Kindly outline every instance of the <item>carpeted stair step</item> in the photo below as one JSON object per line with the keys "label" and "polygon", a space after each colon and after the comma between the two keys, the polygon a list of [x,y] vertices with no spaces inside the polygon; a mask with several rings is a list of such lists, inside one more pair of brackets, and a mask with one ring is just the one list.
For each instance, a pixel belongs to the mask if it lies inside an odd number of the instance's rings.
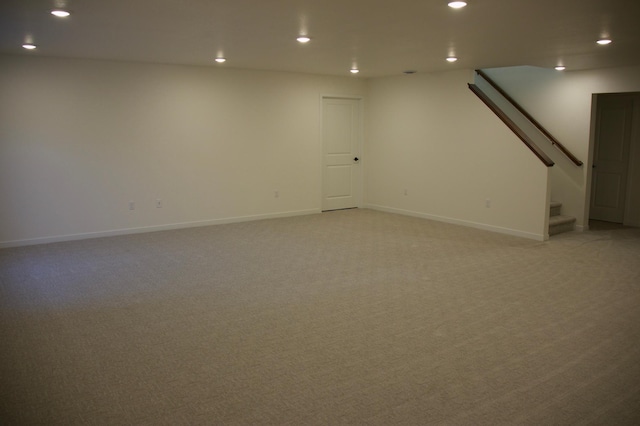
{"label": "carpeted stair step", "polygon": [[561,211],[562,203],[560,202],[551,201],[550,206],[550,217],[557,216],[561,214]]}
{"label": "carpeted stair step", "polygon": [[575,226],[576,218],[574,217],[559,215],[555,215],[550,217],[549,222],[549,235],[555,235],[560,233],[565,232],[573,231]]}

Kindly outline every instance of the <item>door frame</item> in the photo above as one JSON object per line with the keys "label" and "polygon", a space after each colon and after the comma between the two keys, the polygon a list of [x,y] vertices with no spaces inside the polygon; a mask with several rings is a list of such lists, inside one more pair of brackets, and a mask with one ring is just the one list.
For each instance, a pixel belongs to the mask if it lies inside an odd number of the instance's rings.
{"label": "door frame", "polygon": [[356,207],[361,209],[364,205],[364,169],[365,165],[364,144],[364,96],[360,95],[321,94],[319,101],[319,133],[320,137],[319,146],[319,179],[320,185],[319,189],[320,205],[320,211],[324,211],[322,209],[324,198],[324,172],[323,168],[324,156],[324,99],[334,99],[353,100],[358,101],[358,110],[359,116],[358,121],[358,158],[360,159],[356,173],[358,173],[358,183],[356,201]]}
{"label": "door frame", "polygon": [[632,177],[640,171],[640,92],[614,92],[610,93],[592,93],[591,120],[589,146],[587,180],[585,190],[586,194],[585,207],[585,229],[588,229],[588,222],[590,219],[591,202],[593,194],[593,169],[595,146],[597,135],[598,101],[605,96],[628,96],[634,99],[632,135],[629,150],[627,177],[627,182],[625,194],[625,203],[623,221],[623,225],[629,226],[640,227],[640,222],[630,221],[632,204],[640,203],[640,195],[633,196],[634,192],[640,194],[640,182],[634,182]]}

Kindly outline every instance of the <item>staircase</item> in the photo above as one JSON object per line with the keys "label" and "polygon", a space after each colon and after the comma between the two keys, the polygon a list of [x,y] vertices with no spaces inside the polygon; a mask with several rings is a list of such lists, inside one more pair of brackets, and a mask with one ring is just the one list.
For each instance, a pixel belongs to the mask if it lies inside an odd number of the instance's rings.
{"label": "staircase", "polygon": [[549,236],[557,234],[574,230],[576,219],[575,217],[565,216],[561,215],[561,211],[562,203],[552,201],[550,204],[549,233]]}
{"label": "staircase", "polygon": [[[546,151],[552,146],[556,148],[572,163],[578,167],[583,166],[583,162],[576,157],[553,136],[482,70],[476,70],[477,76],[474,80],[475,84],[468,84],[469,89],[492,111],[501,119],[504,123],[541,161],[547,167],[553,167],[555,163]],[[549,215],[548,234],[550,236],[565,232],[573,231],[576,226],[576,218],[562,215],[561,212],[562,204],[558,202],[551,202]],[[561,161],[556,169],[561,176],[571,176],[572,170],[567,170],[567,166],[571,167],[569,162]],[[565,185],[561,183],[561,179],[554,179],[552,184],[557,186],[551,187],[552,193],[561,193],[565,191]]]}

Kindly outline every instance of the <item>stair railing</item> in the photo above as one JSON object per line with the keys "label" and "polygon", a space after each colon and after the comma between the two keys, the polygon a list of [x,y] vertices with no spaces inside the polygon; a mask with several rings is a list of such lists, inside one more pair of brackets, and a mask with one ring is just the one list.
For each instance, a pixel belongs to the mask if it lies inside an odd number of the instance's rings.
{"label": "stair railing", "polygon": [[543,134],[547,137],[553,146],[555,146],[568,158],[577,166],[582,166],[584,163],[577,158],[565,147],[547,130],[536,120],[521,106],[484,72],[481,70],[475,70],[477,74],[481,76],[486,81],[509,102],[525,117]]}
{"label": "stair railing", "polygon": [[554,166],[554,163],[536,144],[516,123],[512,120],[481,90],[474,84],[468,84],[470,90],[476,94],[487,106],[490,109],[506,124],[538,158],[548,167]]}

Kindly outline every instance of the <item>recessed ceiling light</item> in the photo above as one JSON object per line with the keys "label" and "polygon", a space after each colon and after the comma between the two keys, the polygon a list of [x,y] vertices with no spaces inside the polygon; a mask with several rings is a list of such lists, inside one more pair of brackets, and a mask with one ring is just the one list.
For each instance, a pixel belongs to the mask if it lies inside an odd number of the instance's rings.
{"label": "recessed ceiling light", "polygon": [[597,44],[602,45],[607,45],[613,42],[612,41],[611,39],[601,39],[597,41]]}
{"label": "recessed ceiling light", "polygon": [[306,36],[299,36],[297,39],[297,41],[304,44],[304,43],[308,43],[311,39],[310,37]]}
{"label": "recessed ceiling light", "polygon": [[64,17],[68,17],[70,14],[71,13],[67,11],[62,9],[56,9],[51,11],[51,14],[57,17],[64,18]]}
{"label": "recessed ceiling light", "polygon": [[23,48],[28,50],[32,50],[36,49],[37,46],[34,44],[30,43],[26,43],[22,45]]}
{"label": "recessed ceiling light", "polygon": [[457,61],[459,59],[456,57],[451,56],[446,58],[447,61],[452,63]]}
{"label": "recessed ceiling light", "polygon": [[226,59],[221,57],[219,57],[215,59],[215,62],[219,63],[223,63],[226,62]]}
{"label": "recessed ceiling light", "polygon": [[467,6],[467,3],[463,1],[452,1],[448,3],[448,6],[455,9],[459,9],[464,7]]}
{"label": "recessed ceiling light", "polygon": [[354,68],[349,71],[353,74],[355,74],[359,73],[359,69]]}
{"label": "recessed ceiling light", "polygon": [[556,65],[555,70],[559,71],[563,71],[567,68],[564,66],[557,66]]}

